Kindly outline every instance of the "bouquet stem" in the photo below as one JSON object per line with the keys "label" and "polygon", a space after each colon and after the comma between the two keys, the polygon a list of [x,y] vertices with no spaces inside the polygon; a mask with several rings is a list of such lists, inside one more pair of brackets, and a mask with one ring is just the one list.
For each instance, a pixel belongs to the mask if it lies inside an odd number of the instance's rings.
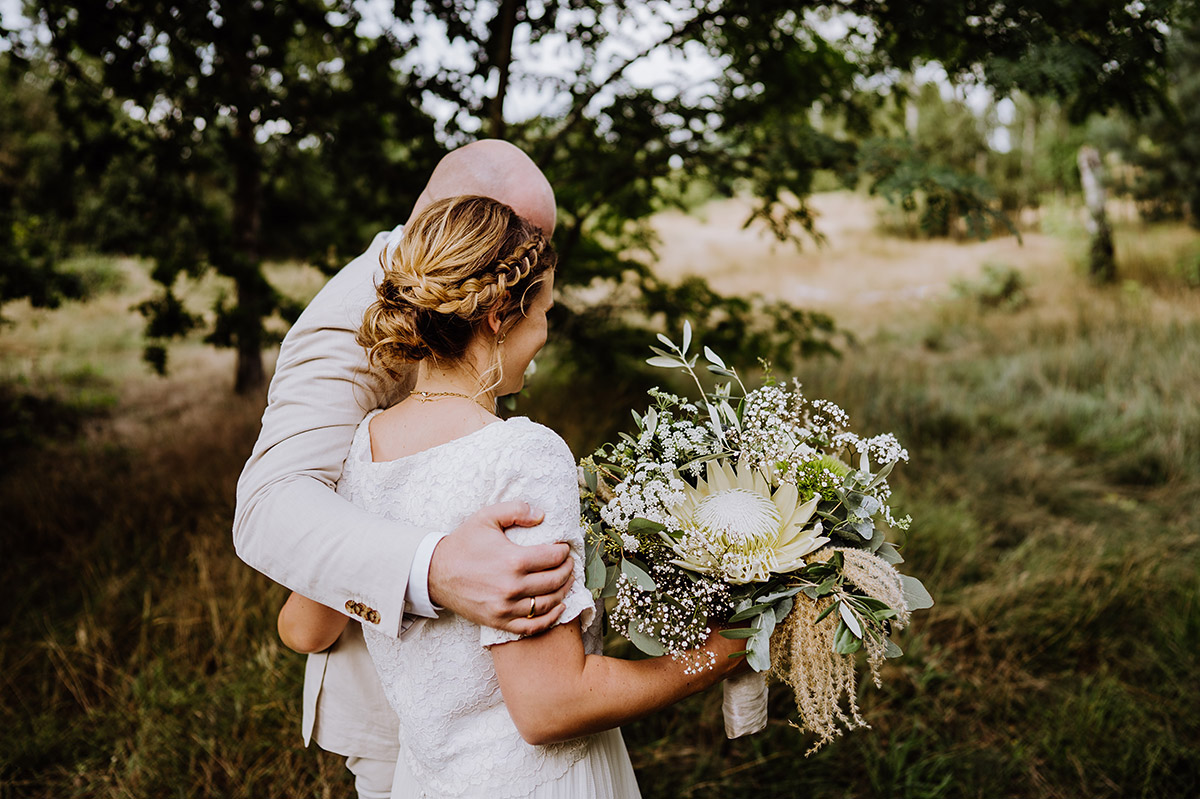
{"label": "bouquet stem", "polygon": [[758,732],[765,728],[767,721],[767,703],[768,695],[767,674],[751,671],[727,679],[723,684],[723,715],[727,738],[732,739]]}

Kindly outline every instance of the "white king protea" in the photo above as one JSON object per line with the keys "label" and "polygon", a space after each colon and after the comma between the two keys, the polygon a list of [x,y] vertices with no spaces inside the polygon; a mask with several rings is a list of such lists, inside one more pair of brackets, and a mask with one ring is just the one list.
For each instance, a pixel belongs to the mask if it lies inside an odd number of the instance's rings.
{"label": "white king protea", "polygon": [[829,538],[821,536],[822,526],[819,521],[809,526],[820,499],[816,497],[800,505],[796,486],[785,484],[773,492],[766,478],[743,460],[735,468],[726,462],[709,461],[706,480],[698,479],[696,488],[686,487],[684,500],[670,510],[683,532],[678,538],[667,537],[671,547],[679,557],[672,562],[688,570],[719,576],[731,584],[765,581],[775,574],[796,570],[804,565],[804,556],[828,542]]}

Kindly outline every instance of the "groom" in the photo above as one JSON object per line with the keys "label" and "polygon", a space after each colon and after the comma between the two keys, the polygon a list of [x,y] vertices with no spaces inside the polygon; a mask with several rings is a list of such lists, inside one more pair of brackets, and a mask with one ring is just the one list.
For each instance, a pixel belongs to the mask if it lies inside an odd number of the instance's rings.
{"label": "groom", "polygon": [[[542,515],[522,502],[484,508],[453,531],[421,530],[368,514],[334,492],[356,428],[369,411],[397,402],[405,393],[374,384],[355,335],[382,271],[379,258],[390,237],[381,231],[365,251],[330,280],[295,323],[282,344],[258,440],[238,482],[233,537],[238,555],[249,565],[301,595],[341,611],[374,630],[401,638],[414,617],[434,617],[443,608],[482,625],[530,635],[548,629],[559,616],[573,568],[565,543],[523,548],[508,541],[502,530],[512,526],[535,526]],[[311,656],[306,673],[304,735],[315,737],[322,748],[347,756],[360,796],[388,796],[397,748],[397,728],[357,625],[351,624],[331,650]],[[414,216],[432,202],[454,195],[484,195],[505,203],[550,235],[556,214],[553,191],[536,165],[513,144],[486,139],[452,151],[438,164],[413,209]],[[399,227],[389,235],[393,242],[403,231]]]}

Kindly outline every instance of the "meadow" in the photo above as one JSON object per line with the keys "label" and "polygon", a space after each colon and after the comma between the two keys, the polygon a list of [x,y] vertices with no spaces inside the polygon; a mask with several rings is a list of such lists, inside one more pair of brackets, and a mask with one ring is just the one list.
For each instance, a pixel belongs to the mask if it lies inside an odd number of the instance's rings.
{"label": "meadow", "polygon": [[[806,760],[810,740],[788,723],[795,715],[782,691],[772,693],[772,723],[762,735],[728,742],[721,731],[719,692],[710,692],[624,728],[645,797],[1187,797],[1200,795],[1200,278],[1200,235],[1181,227],[1124,223],[1116,232],[1124,282],[1102,289],[1080,277],[1083,237],[1069,209],[1051,210],[1020,247],[1011,237],[980,243],[894,240],[855,225],[832,225],[827,247],[792,255],[762,239],[745,240],[722,256],[719,241],[696,250],[695,230],[720,224],[727,208],[713,206],[706,217],[662,219],[663,270],[698,272],[826,310],[857,335],[840,357],[807,361],[796,372],[811,394],[838,400],[860,430],[896,432],[913,457],[896,475],[897,503],[917,520],[901,551],[938,600],[899,637],[905,656],[886,665],[883,689],[860,685],[859,700],[871,728],[848,734]],[[51,311],[7,306],[0,340],[2,584],[7,586],[0,639],[0,797],[198,797],[349,796],[352,789],[339,759],[299,745],[302,658],[279,645],[273,625],[285,591],[236,560],[230,538],[234,482],[257,433],[263,399],[232,396],[232,359],[193,341],[174,347],[169,377],[151,377],[139,363],[139,318],[129,308],[149,291],[146,266],[130,260],[86,259],[78,265],[97,280],[97,298]],[[576,454],[585,454],[605,432],[570,418],[570,388],[543,368],[517,410],[565,431]],[[320,279],[297,266],[276,269],[300,296],[315,291]],[[600,396],[592,415],[613,419],[627,412]],[[189,296],[201,305],[221,287],[196,285]],[[842,214],[846,198],[832,197],[826,214]]]}

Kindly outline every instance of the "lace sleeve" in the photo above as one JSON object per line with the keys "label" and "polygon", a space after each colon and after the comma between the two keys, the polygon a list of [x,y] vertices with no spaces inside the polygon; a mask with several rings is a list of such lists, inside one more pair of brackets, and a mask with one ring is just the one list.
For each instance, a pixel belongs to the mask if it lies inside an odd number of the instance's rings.
{"label": "lace sleeve", "polygon": [[[579,617],[582,630],[587,630],[595,617],[595,605],[590,592],[585,586],[583,566],[584,547],[576,463],[566,443],[549,428],[523,420],[510,420],[509,424],[519,424],[510,442],[507,473],[503,478],[497,501],[522,500],[545,513],[541,525],[530,528],[516,527],[507,531],[508,537],[515,543],[526,546],[558,542],[568,542],[574,563],[572,584],[564,601],[565,609],[557,623],[562,624]],[[481,645],[488,646],[517,640],[520,636],[510,632],[483,627],[480,634]]]}

